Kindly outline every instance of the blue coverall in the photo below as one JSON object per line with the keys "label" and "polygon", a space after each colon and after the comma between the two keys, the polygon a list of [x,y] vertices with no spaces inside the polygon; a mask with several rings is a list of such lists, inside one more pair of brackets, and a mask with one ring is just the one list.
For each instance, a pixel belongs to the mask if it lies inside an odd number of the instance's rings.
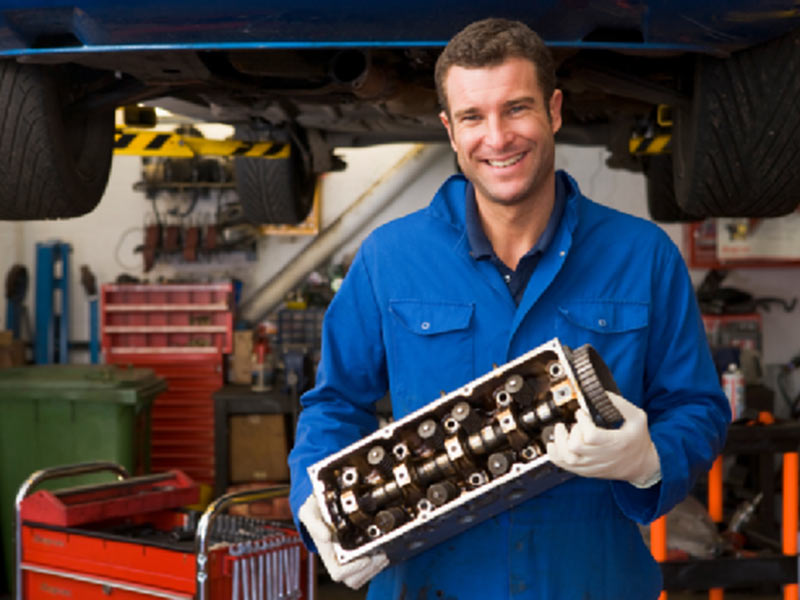
{"label": "blue coverall", "polygon": [[389,389],[395,418],[399,418],[492,369],[555,337],[572,348],[591,343],[609,366],[624,397],[647,411],[651,435],[661,460],[662,482],[642,491],[625,482],[576,477],[429,550],[380,572],[370,584],[368,599],[568,599],[641,600],[658,597],[661,574],[643,542],[635,522],[646,523],[668,511],[687,495],[697,475],[708,469],[723,444],[730,413],[712,362],[688,274],[679,252],[662,230],[649,222],[594,203],[581,194],[575,181],[559,170],[568,191],[564,211],[556,233],[532,275],[519,305],[515,304],[498,270],[488,261],[473,260],[465,232],[465,179],[457,174],[444,183],[428,207],[378,228],[364,242],[325,316],[320,364],[315,388],[305,394],[290,463],[292,476],[291,503],[295,515],[312,490],[305,468],[376,429],[374,405]]}

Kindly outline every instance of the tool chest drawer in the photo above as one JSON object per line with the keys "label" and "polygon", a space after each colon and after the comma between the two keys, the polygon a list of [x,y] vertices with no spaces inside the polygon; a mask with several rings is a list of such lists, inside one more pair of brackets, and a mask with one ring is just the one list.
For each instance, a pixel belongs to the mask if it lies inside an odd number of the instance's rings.
{"label": "tool chest drawer", "polygon": [[[89,600],[162,598],[180,600],[212,600],[299,599],[308,598],[315,581],[314,565],[294,528],[272,521],[226,513],[236,505],[286,496],[289,486],[275,486],[226,495],[212,502],[203,514],[181,507],[197,501],[198,486],[181,471],[129,478],[122,468],[112,463],[84,463],[43,470],[33,474],[18,491],[16,582],[26,600],[51,599],[55,596]],[[117,481],[63,489],[32,491],[44,480],[100,470],[112,470],[124,476]]]}

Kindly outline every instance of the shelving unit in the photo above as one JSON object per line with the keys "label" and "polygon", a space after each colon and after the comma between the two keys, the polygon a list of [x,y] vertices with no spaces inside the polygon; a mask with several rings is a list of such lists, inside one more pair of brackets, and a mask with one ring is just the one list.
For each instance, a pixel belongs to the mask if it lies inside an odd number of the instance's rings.
{"label": "shelving unit", "polygon": [[717,228],[715,220],[709,219],[704,221],[689,223],[684,226],[684,242],[686,249],[687,264],[689,268],[710,269],[751,268],[774,267],[795,267],[800,266],[800,260],[756,259],[736,259],[720,260],[717,255]]}
{"label": "shelving unit", "polygon": [[[783,599],[797,600],[799,575],[797,547],[798,537],[798,451],[800,447],[800,425],[790,422],[770,424],[734,424],[730,427],[723,455],[755,455],[759,457],[761,468],[761,489],[765,498],[760,504],[753,523],[745,532],[769,543],[770,547],[752,557],[728,557],[661,562],[665,590],[712,590],[711,598],[721,598],[712,594],[714,590],[763,585],[783,585]],[[783,486],[781,515],[775,515],[775,456],[782,456]],[[722,502],[722,470],[720,461],[716,478],[709,475],[709,509],[712,495]],[[666,552],[666,537],[659,541],[664,547],[653,550],[657,560],[663,560]],[[661,517],[652,527],[665,528],[665,517]]]}
{"label": "shelving unit", "polygon": [[150,368],[167,381],[168,389],[156,399],[152,411],[151,465],[155,472],[179,468],[199,482],[214,485],[216,463],[214,459],[214,408],[213,393],[223,386],[223,356],[231,352],[233,335],[233,287],[231,283],[210,284],[111,284],[103,286],[101,292],[101,329],[103,349],[107,363],[128,364]]}

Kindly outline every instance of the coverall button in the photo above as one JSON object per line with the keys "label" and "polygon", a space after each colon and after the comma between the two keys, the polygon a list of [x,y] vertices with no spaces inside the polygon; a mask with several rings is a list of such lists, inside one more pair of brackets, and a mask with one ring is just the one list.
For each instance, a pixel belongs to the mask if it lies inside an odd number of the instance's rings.
{"label": "coverall button", "polygon": [[598,320],[598,325],[601,327],[605,327],[607,326],[607,322],[606,320],[601,318],[601,319]]}
{"label": "coverall button", "polygon": [[430,327],[430,323],[426,321],[425,321],[421,323],[421,329],[424,330],[428,330]]}

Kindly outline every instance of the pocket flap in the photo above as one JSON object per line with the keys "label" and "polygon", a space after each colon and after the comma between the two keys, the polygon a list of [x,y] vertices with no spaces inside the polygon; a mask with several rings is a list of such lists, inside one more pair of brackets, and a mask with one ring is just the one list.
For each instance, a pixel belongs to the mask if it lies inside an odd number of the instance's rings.
{"label": "pocket flap", "polygon": [[648,326],[649,308],[649,303],[612,300],[587,300],[566,302],[559,306],[559,310],[566,319],[576,325],[598,333],[618,333],[640,329]]}
{"label": "pocket flap", "polygon": [[421,335],[432,335],[465,329],[469,326],[474,309],[474,304],[469,304],[442,302],[428,302],[412,300],[395,300],[390,302],[390,312],[411,332]]}

